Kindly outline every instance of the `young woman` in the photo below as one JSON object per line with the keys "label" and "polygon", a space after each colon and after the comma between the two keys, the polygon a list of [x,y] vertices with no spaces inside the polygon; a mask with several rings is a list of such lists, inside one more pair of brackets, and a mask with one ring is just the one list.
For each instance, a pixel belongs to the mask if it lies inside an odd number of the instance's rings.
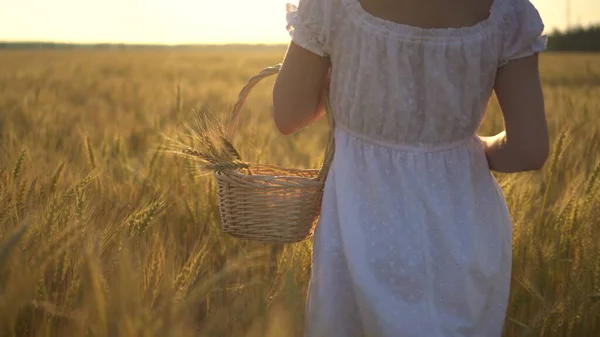
{"label": "young woman", "polygon": [[[324,115],[324,96],[328,94],[335,119],[336,154],[326,182],[321,218],[314,237],[314,253],[307,312],[306,336],[311,337],[459,337],[500,337],[505,322],[511,273],[511,221],[503,194],[490,171],[515,172],[539,169],[545,162],[549,150],[543,98],[538,71],[538,53],[545,48],[544,25],[535,7],[527,0],[300,0],[298,7],[288,5],[288,29],[293,37],[274,88],[274,121],[283,134],[293,133]],[[505,120],[505,131],[490,138],[475,135],[493,90],[498,97]]]}

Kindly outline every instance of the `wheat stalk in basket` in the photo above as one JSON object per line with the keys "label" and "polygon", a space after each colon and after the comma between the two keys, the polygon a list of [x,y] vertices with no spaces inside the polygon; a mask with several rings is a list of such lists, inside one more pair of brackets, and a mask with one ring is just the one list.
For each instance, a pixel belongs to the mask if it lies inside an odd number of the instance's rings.
{"label": "wheat stalk in basket", "polygon": [[260,80],[279,73],[281,64],[263,70],[251,78],[241,91],[234,107],[227,132],[216,116],[207,112],[200,114],[189,129],[191,137],[196,146],[192,147],[178,141],[171,141],[168,150],[180,156],[193,160],[202,171],[212,173],[217,181],[219,201],[218,205],[223,231],[240,238],[276,243],[286,243],[304,241],[312,236],[320,214],[324,183],[332,161],[334,152],[333,119],[329,104],[327,108],[330,125],[329,136],[323,164],[320,170],[295,169],[269,165],[250,163],[243,161],[233,144],[241,110],[251,90]]}

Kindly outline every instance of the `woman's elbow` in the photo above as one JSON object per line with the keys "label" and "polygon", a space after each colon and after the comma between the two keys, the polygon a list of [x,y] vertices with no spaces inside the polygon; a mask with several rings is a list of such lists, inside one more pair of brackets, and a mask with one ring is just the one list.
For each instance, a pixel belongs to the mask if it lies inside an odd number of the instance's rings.
{"label": "woman's elbow", "polygon": [[530,148],[522,154],[522,160],[527,170],[531,170],[533,171],[542,169],[547,161],[550,153],[548,140],[544,142],[539,142],[534,147],[533,143]]}
{"label": "woman's elbow", "polygon": [[273,95],[273,120],[277,129],[281,134],[286,135],[294,133],[304,127],[310,120],[309,106],[310,106],[306,100],[302,101],[291,97],[276,93]]}
{"label": "woman's elbow", "polygon": [[286,109],[289,107],[284,103],[286,100],[283,96],[284,92],[279,88],[277,81],[273,88],[272,97],[272,118],[275,125],[277,129],[281,134],[285,135],[289,135],[292,131],[287,118],[285,118],[286,114]]}
{"label": "woman's elbow", "polygon": [[296,130],[293,126],[278,114],[274,113],[273,119],[276,127],[279,133],[283,135],[289,135],[295,132]]}
{"label": "woman's elbow", "polygon": [[293,133],[295,129],[290,120],[289,115],[289,111],[286,111],[290,108],[283,105],[274,95],[273,102],[273,108],[272,117],[275,125],[277,129],[281,134],[286,135]]}
{"label": "woman's elbow", "polygon": [[548,158],[548,153],[546,152],[540,152],[542,153],[538,153],[535,155],[530,157],[528,160],[529,169],[532,170],[539,170],[543,168]]}

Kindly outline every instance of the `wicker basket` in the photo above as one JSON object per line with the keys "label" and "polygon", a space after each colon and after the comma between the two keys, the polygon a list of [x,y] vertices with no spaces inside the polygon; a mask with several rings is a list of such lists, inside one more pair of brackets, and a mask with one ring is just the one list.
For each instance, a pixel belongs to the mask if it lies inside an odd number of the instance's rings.
{"label": "wicker basket", "polygon": [[[235,237],[273,243],[288,243],[304,241],[312,237],[320,213],[324,184],[334,153],[333,120],[329,104],[327,114],[330,125],[329,135],[323,164],[320,170],[309,170],[285,168],[269,165],[251,164],[248,171],[232,170],[221,170],[214,173],[218,188],[218,205],[223,231]],[[230,141],[233,141],[241,110],[251,90],[261,79],[278,74],[281,64],[263,70],[251,78],[241,91],[237,102],[233,109],[230,125]]]}

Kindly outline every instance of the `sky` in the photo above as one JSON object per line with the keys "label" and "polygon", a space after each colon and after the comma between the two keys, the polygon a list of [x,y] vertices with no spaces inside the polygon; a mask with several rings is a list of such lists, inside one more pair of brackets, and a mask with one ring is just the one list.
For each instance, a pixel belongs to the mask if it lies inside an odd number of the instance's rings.
{"label": "sky", "polygon": [[[81,43],[141,43],[174,44],[190,43],[194,44],[251,43],[289,43],[289,37],[285,28],[285,3],[290,1],[280,0],[94,0],[0,0],[0,41],[35,41]],[[563,29],[567,26],[566,11],[566,0],[530,0],[538,9],[545,22],[548,33],[555,28]],[[600,0],[571,0],[571,23],[585,25],[600,23]]]}

